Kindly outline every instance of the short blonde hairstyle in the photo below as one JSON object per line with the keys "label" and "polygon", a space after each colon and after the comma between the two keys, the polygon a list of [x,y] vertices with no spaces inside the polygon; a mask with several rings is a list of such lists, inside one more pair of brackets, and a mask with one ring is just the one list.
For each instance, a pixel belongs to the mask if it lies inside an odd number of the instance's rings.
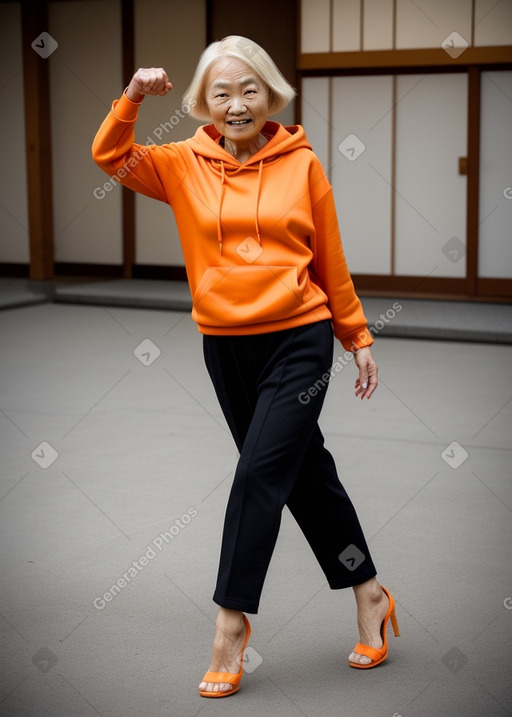
{"label": "short blonde hairstyle", "polygon": [[232,35],[210,44],[201,55],[194,75],[190,85],[183,96],[183,104],[190,108],[190,114],[198,120],[211,120],[205,96],[205,88],[208,71],[214,61],[227,57],[237,58],[245,63],[258,75],[268,88],[269,96],[269,115],[275,114],[285,108],[296,95],[295,89],[289,84],[266,51],[254,41],[238,35]]}

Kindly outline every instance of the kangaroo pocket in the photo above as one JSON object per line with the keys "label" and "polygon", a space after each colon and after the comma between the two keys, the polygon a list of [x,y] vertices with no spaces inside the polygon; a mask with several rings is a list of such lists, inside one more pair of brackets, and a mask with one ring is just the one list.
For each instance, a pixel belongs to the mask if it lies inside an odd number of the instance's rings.
{"label": "kangaroo pocket", "polygon": [[296,267],[268,266],[234,266],[230,267],[211,267],[206,270],[201,279],[194,294],[192,317],[198,324],[214,327],[240,326],[286,319],[302,314],[325,302],[321,297],[323,292],[315,292],[310,283],[308,272],[304,271],[302,279],[299,284]]}

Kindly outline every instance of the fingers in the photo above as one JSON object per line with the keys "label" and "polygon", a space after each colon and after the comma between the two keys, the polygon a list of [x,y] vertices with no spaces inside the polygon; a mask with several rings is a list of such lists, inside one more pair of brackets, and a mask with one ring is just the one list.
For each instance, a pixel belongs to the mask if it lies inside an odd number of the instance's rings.
{"label": "fingers", "polygon": [[134,75],[132,80],[140,94],[146,95],[158,95],[163,96],[169,92],[173,87],[166,72],[163,68],[139,68]]}
{"label": "fingers", "polygon": [[378,384],[377,377],[369,377],[363,378],[363,382],[359,377],[356,381],[355,386],[355,396],[361,398],[361,400],[365,398],[369,399],[374,392]]}
{"label": "fingers", "polygon": [[355,396],[362,399],[366,398],[369,399],[377,387],[378,383],[378,367],[372,355],[370,347],[366,347],[358,350],[355,354],[355,360],[359,370],[359,374],[355,384]]}

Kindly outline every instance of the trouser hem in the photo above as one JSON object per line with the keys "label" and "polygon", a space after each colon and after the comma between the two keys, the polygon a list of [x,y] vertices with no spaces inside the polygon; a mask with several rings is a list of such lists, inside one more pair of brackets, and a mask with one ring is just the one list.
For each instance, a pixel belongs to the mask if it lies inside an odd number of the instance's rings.
{"label": "trouser hem", "polygon": [[234,598],[228,598],[219,594],[216,590],[213,596],[213,601],[220,606],[229,609],[237,610],[253,614],[258,614],[259,602],[251,602]]}
{"label": "trouser hem", "polygon": [[341,579],[337,578],[332,580],[328,579],[328,583],[330,588],[334,590],[346,588],[361,584],[369,580],[377,575],[377,570],[369,570],[364,573],[357,573],[359,574],[345,579]]}

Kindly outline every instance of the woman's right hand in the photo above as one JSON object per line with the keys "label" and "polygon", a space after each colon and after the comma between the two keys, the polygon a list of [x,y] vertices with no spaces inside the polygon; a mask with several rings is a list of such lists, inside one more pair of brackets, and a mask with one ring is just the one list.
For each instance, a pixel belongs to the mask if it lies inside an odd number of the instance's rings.
{"label": "woman's right hand", "polygon": [[164,68],[139,68],[133,76],[125,92],[126,96],[132,101],[140,103],[145,95],[156,95],[165,96],[173,87]]}

